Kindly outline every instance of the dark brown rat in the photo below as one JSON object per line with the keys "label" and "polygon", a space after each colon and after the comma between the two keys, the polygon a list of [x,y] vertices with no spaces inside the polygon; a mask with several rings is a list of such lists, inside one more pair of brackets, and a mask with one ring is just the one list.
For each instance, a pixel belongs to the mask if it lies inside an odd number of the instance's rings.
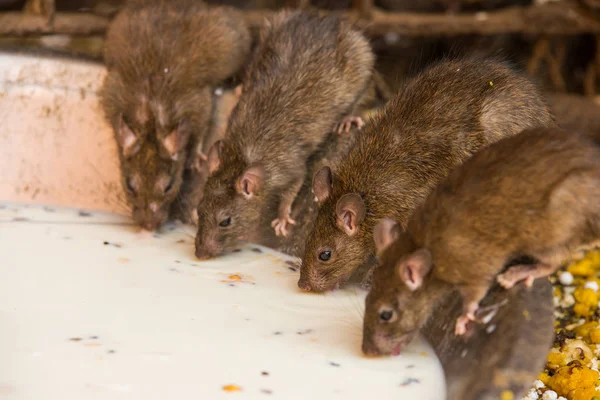
{"label": "dark brown rat", "polygon": [[204,197],[198,209],[199,227],[196,239],[196,255],[200,258],[214,257],[231,247],[239,239],[251,239],[258,233],[263,206],[275,198],[278,210],[277,218],[271,223],[277,233],[285,236],[289,225],[295,222],[290,217],[291,207],[306,176],[306,161],[331,134],[349,129],[352,123],[361,124],[361,120],[352,115],[370,83],[374,57],[367,40],[357,31],[337,17],[323,17],[312,13],[283,11],[269,21],[250,63],[239,102],[232,114],[225,139],[214,145],[207,156],[211,175],[206,183]]}
{"label": "dark brown rat", "polygon": [[205,157],[202,151],[203,142],[213,123],[215,87],[239,71],[250,52],[250,35],[242,14],[230,8],[208,9],[202,2],[191,0],[130,1],[110,25],[106,36],[105,59],[108,71],[102,91],[102,103],[106,116],[114,130],[119,149],[123,185],[136,222],[147,229],[155,229],[167,220],[175,199],[187,196],[180,191],[186,166],[199,165]]}
{"label": "dark brown rat", "polygon": [[[400,349],[425,322],[435,306],[450,290],[458,289],[463,299],[463,314],[456,322],[456,334],[464,334],[468,321],[474,320],[479,303],[496,280],[506,289],[523,279],[529,287],[534,279],[549,275],[581,248],[589,247],[600,240],[600,149],[585,137],[553,128],[535,128],[497,142],[482,150],[451,173],[416,210],[404,230],[393,220],[385,219],[376,226],[374,236],[380,266],[375,270],[372,289],[367,297],[364,325],[363,351],[368,354],[398,353]],[[502,272],[510,261],[524,256],[534,259],[535,263],[512,265]]]}
{"label": "dark brown rat", "polygon": [[406,87],[374,118],[368,123],[351,151],[334,172],[327,166],[316,173],[313,182],[313,190],[320,203],[319,214],[313,230],[307,239],[299,283],[300,288],[319,292],[332,289],[345,282],[361,265],[371,262],[375,249],[371,238],[374,226],[382,217],[392,217],[404,225],[414,209],[425,197],[430,190],[454,168],[482,148],[504,137],[513,135],[528,127],[553,125],[553,120],[542,98],[533,84],[501,61],[472,59],[445,61],[431,67],[407,83]]}

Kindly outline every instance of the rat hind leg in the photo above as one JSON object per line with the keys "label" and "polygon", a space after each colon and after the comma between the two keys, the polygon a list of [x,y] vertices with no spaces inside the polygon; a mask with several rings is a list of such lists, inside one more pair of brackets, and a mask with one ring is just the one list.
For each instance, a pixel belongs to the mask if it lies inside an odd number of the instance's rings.
{"label": "rat hind leg", "polygon": [[463,298],[463,314],[457,318],[455,328],[455,335],[462,335],[466,333],[468,323],[476,320],[475,313],[479,308],[479,303],[485,296],[490,286],[485,284],[481,284],[479,285],[471,285],[461,286],[459,290]]}
{"label": "rat hind leg", "polygon": [[519,282],[524,280],[527,287],[531,287],[535,279],[547,276],[556,270],[555,266],[545,263],[537,263],[535,264],[523,264],[511,266],[504,273],[497,275],[497,282],[506,289],[509,289]]}
{"label": "rat hind leg", "polygon": [[522,264],[511,266],[503,273],[499,274],[496,279],[501,286],[507,289],[511,288],[520,281],[525,280],[526,287],[531,287],[535,279],[545,277],[551,274],[559,268],[562,263],[570,257],[571,252],[568,245],[559,245],[552,248],[530,254],[538,262],[534,264]]}
{"label": "rat hind leg", "polygon": [[277,218],[272,221],[271,225],[274,229],[277,236],[287,236],[288,232],[288,225],[295,225],[296,221],[291,218],[291,207],[303,183],[305,172],[305,168],[303,168],[301,172],[286,189],[282,192],[279,205]]}

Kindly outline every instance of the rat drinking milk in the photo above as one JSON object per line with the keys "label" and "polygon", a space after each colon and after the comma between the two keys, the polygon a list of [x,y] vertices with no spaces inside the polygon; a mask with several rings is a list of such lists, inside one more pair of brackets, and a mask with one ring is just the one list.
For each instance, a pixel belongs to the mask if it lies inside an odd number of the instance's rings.
{"label": "rat drinking milk", "polygon": [[362,126],[362,119],[353,116],[356,108],[370,84],[374,58],[367,40],[357,31],[337,17],[323,17],[310,13],[285,11],[278,14],[268,22],[248,69],[239,103],[232,113],[225,139],[216,143],[208,154],[209,177],[207,181],[203,199],[198,207],[199,227],[196,239],[196,255],[200,258],[214,257],[231,247],[239,239],[249,239],[258,233],[263,206],[272,199],[276,200],[278,212],[271,225],[278,234],[285,236],[295,221],[290,217],[291,207],[305,179],[307,160],[329,136],[349,130],[352,123]]}
{"label": "rat drinking milk", "polygon": [[542,98],[533,84],[502,62],[475,58],[441,62],[412,79],[384,109],[368,123],[352,149],[335,171],[325,166],[314,175],[313,190],[320,204],[315,227],[307,239],[298,286],[304,290],[320,292],[333,289],[347,281],[360,266],[371,264],[375,251],[372,239],[373,228],[381,218],[392,217],[404,226],[414,209],[426,196],[430,190],[454,168],[482,148],[504,137],[513,135],[528,127],[554,125],[553,120]]}
{"label": "rat drinking milk", "polygon": [[[600,236],[600,151],[588,138],[553,128],[535,128],[502,140],[481,151],[451,173],[416,210],[404,231],[395,220],[384,219],[375,227],[374,238],[380,265],[375,269],[372,288],[367,297],[364,324],[363,351],[368,354],[397,354],[427,320],[436,305],[455,288],[462,295],[464,313],[456,322],[455,333],[465,334],[468,322],[474,320],[479,303],[495,281],[507,289],[523,279],[530,286],[533,279],[550,275],[575,252],[598,243]],[[508,263],[524,256],[534,258],[535,264],[513,265],[504,270]]]}
{"label": "rat drinking milk", "polygon": [[[204,141],[213,126],[215,88],[240,70],[250,51],[250,34],[242,14],[230,8],[207,8],[202,2],[191,0],[159,0],[154,2],[130,1],[110,25],[106,36],[105,59],[108,71],[102,91],[102,104],[107,118],[113,127],[119,150],[123,186],[135,221],[144,228],[151,230],[161,226],[174,211],[180,211],[184,219],[189,218],[197,204],[197,200],[185,197],[202,195],[195,187],[203,184],[202,170],[206,168]],[[181,192],[184,177],[197,182],[188,191]],[[179,210],[186,204],[192,205],[189,210]],[[175,201],[180,197],[185,199],[181,202]],[[194,176],[194,168],[200,176]]]}

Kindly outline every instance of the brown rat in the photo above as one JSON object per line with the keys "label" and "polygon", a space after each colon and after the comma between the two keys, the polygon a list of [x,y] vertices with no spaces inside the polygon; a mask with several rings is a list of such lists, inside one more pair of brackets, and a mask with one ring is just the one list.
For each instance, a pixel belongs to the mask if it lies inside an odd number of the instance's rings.
{"label": "brown rat", "polygon": [[300,288],[319,292],[332,289],[345,282],[362,265],[371,263],[375,250],[371,237],[375,224],[384,217],[392,217],[404,225],[414,209],[426,196],[429,191],[454,168],[482,148],[504,137],[513,135],[528,127],[553,125],[553,120],[542,98],[533,84],[501,61],[471,58],[442,62],[429,68],[410,81],[384,109],[368,123],[353,148],[333,173],[330,168],[324,167],[316,173],[313,182],[313,190],[320,203],[319,214],[312,232],[308,237],[298,284]]}
{"label": "brown rat", "polygon": [[291,207],[305,179],[308,159],[329,136],[349,129],[352,123],[362,124],[360,118],[352,116],[358,103],[370,84],[374,57],[367,40],[357,31],[337,17],[329,16],[324,17],[312,13],[283,11],[269,21],[250,63],[239,102],[232,114],[225,139],[214,145],[209,152],[208,163],[211,175],[206,183],[204,197],[198,209],[199,227],[196,239],[196,255],[200,258],[214,257],[232,246],[239,238],[250,239],[258,234],[262,209],[274,199],[278,205],[277,218],[271,223],[277,233],[285,236],[289,225],[295,223],[290,217]]}
{"label": "brown rat", "polygon": [[[373,231],[380,265],[375,270],[372,289],[367,297],[364,325],[363,351],[368,354],[398,353],[400,349],[425,322],[438,302],[451,290],[458,289],[463,298],[463,314],[456,322],[456,334],[464,334],[468,321],[474,320],[479,303],[496,280],[506,289],[523,280],[530,286],[534,278],[544,277],[552,273],[578,249],[592,245],[600,239],[600,149],[585,137],[555,128],[534,128],[497,142],[482,150],[451,173],[416,210],[404,230],[393,220],[383,219]],[[535,263],[513,265],[501,273],[512,260],[529,256]]]}
{"label": "brown rat", "polygon": [[180,193],[185,169],[206,157],[201,152],[196,155],[196,149],[201,149],[213,122],[215,87],[239,72],[250,51],[250,34],[242,14],[230,8],[208,9],[203,3],[193,0],[156,1],[148,2],[139,0],[129,2],[110,25],[106,36],[105,59],[108,71],[102,91],[102,103],[107,118],[113,127],[119,148],[123,184],[135,221],[147,229],[156,229],[169,217],[170,209],[178,196],[185,197],[187,193]]}

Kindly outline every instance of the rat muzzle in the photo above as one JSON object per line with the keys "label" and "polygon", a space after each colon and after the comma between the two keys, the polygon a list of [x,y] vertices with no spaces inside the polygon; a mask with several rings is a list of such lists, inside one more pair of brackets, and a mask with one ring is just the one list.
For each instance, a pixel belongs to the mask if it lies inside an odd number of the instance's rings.
{"label": "rat muzzle", "polygon": [[195,256],[200,260],[205,260],[213,258],[221,254],[221,247],[217,241],[213,239],[207,239],[203,241],[199,240],[196,241]]}
{"label": "rat muzzle", "polygon": [[365,335],[363,337],[362,350],[365,355],[370,356],[378,356],[389,355],[398,356],[406,345],[412,340],[413,334],[406,334],[401,336],[397,339],[387,338],[377,334]]}

